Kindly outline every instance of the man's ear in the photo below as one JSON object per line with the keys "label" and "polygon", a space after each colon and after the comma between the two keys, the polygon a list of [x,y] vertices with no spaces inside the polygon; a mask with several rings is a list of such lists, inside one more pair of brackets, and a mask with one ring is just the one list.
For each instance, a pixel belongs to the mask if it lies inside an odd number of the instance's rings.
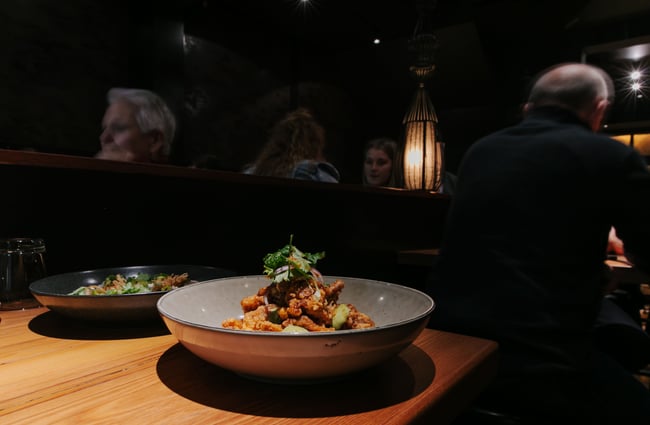
{"label": "man's ear", "polygon": [[151,142],[149,146],[149,151],[151,159],[156,162],[160,162],[160,160],[167,157],[164,153],[164,138],[162,132],[158,130],[152,130],[150,133],[151,138]]}
{"label": "man's ear", "polygon": [[594,107],[588,119],[591,129],[595,132],[599,131],[604,123],[605,118],[607,111],[609,107],[609,101],[605,99],[601,99],[596,102]]}

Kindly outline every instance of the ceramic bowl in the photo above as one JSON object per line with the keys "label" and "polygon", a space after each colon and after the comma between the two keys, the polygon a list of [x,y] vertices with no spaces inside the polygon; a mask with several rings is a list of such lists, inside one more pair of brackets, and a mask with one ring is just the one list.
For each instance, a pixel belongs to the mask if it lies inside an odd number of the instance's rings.
{"label": "ceramic bowl", "polygon": [[221,326],[222,320],[233,317],[240,318],[244,315],[239,302],[245,297],[257,293],[258,289],[269,284],[268,278],[263,275],[215,279],[176,289],[162,296],[157,303],[158,311],[169,330],[185,348],[206,361],[246,377],[264,381],[296,383],[335,379],[377,365],[400,352],[415,340],[427,324],[436,304],[429,296],[415,289],[391,283],[359,278],[324,276],[326,283],[340,278],[346,282],[338,303],[351,303],[374,320],[376,326],[368,329],[302,333],[297,334],[226,329]]}
{"label": "ceramic bowl", "polygon": [[30,291],[40,304],[59,314],[75,319],[114,322],[135,322],[147,320],[161,320],[155,304],[165,292],[158,292],[116,295],[70,295],[77,287],[99,284],[109,275],[118,274],[130,276],[140,273],[153,274],[161,273],[174,274],[187,273],[191,281],[204,281],[212,279],[236,275],[231,271],[209,266],[179,264],[177,265],[148,265],[106,268],[58,274],[39,279],[30,284]]}

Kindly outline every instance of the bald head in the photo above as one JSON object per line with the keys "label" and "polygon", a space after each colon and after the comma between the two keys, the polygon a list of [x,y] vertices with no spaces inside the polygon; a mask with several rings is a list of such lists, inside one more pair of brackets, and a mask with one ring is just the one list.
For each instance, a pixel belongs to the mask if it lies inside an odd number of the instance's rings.
{"label": "bald head", "polygon": [[540,106],[555,106],[573,111],[595,131],[600,127],[606,110],[614,94],[614,87],[611,78],[601,69],[591,65],[580,63],[567,63],[554,66],[542,72],[534,82],[525,109],[528,112]]}

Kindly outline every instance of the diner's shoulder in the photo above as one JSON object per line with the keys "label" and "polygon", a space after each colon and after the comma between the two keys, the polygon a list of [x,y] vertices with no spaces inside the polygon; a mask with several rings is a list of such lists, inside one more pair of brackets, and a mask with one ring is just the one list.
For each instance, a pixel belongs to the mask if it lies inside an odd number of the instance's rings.
{"label": "diner's shoulder", "polygon": [[338,183],[340,179],[340,175],[335,166],[328,162],[309,160],[302,160],[295,165],[291,173],[290,177],[296,179],[317,181],[326,182]]}

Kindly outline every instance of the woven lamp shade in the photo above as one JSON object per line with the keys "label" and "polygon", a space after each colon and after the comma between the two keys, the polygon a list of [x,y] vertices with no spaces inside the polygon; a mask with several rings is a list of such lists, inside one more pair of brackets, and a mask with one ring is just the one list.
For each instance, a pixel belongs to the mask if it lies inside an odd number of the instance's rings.
{"label": "woven lamp shade", "polygon": [[444,167],[444,145],[436,139],[436,128],[438,121],[433,105],[422,82],[420,83],[410,107],[405,116],[403,121],[405,132],[405,139],[403,160],[405,189],[415,190],[440,191]]}

